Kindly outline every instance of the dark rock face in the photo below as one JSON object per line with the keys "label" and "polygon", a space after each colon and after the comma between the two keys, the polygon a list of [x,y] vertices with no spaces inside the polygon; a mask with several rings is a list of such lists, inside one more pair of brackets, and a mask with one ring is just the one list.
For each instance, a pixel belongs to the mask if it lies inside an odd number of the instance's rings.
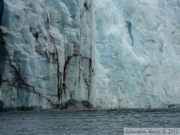
{"label": "dark rock face", "polygon": [[82,103],[83,106],[89,109],[93,108],[93,106],[89,101],[85,100],[83,100]]}
{"label": "dark rock face", "polygon": [[92,104],[88,101],[87,100],[79,101],[72,99],[71,99],[67,101],[64,106],[61,107],[62,110],[66,109],[67,110],[86,110],[93,109],[94,108]]}

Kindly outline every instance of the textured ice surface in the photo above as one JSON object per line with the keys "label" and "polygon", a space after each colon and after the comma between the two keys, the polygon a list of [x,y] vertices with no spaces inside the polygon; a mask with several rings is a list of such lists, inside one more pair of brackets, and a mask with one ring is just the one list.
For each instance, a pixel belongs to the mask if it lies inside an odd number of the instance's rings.
{"label": "textured ice surface", "polygon": [[[24,107],[45,109],[52,108],[58,105],[64,104],[68,99],[74,99],[79,101],[88,100],[96,107],[107,108],[145,108],[174,107],[179,106],[180,102],[180,18],[180,1],[178,0],[112,0],[42,0],[38,1],[32,0],[4,0],[4,10],[1,28],[3,32],[0,37],[1,44],[0,63],[1,67],[0,82],[0,101],[3,101],[3,106],[13,108]],[[0,11],[1,16],[2,10]]]}
{"label": "textured ice surface", "polygon": [[180,1],[176,0],[135,0],[137,1],[129,0],[104,0],[102,1],[96,1],[95,7],[96,9],[95,13],[96,23],[96,44],[98,61],[97,59],[96,73],[97,93],[95,96],[96,100],[93,101],[106,108],[146,108],[167,107],[173,105],[175,106],[180,104],[180,40]]}
{"label": "textured ice surface", "polygon": [[64,0],[42,0],[38,1],[32,0],[4,0],[4,12],[2,22],[2,28],[4,37],[6,53],[6,61],[0,65],[5,68],[1,82],[1,92],[0,97],[3,102],[3,107],[14,108],[21,107],[46,109],[49,108],[53,108],[58,105],[62,104],[71,98],[78,100],[88,100],[91,91],[92,67],[92,16],[91,1],[87,0],[74,0],[70,1]]}

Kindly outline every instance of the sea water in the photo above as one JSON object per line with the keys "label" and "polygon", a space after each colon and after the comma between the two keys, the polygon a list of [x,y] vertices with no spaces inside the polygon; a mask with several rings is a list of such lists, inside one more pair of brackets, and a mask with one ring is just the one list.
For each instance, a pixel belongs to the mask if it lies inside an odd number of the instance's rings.
{"label": "sea water", "polygon": [[123,129],[126,128],[180,128],[180,110],[144,110],[138,109],[140,110],[131,110],[97,111],[26,111],[0,112],[0,135],[123,135]]}

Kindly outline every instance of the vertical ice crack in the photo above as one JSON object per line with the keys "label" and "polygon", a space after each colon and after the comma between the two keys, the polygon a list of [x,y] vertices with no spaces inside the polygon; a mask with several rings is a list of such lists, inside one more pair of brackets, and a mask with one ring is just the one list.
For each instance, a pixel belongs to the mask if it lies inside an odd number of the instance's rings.
{"label": "vertical ice crack", "polygon": [[127,29],[128,29],[129,36],[131,40],[131,45],[134,46],[134,40],[132,32],[132,25],[130,21],[125,21]]}
{"label": "vertical ice crack", "polygon": [[[58,102],[56,106],[56,107],[60,107],[62,95],[62,91],[64,90],[64,84],[62,74],[60,70],[59,56],[57,47],[55,43],[54,38],[51,34],[50,36],[51,42],[55,49],[55,52],[51,53],[50,53],[53,59],[57,66],[57,98]],[[47,58],[48,60],[49,58],[47,52],[48,51],[47,49],[45,53]]]}
{"label": "vertical ice crack", "polygon": [[0,25],[1,27],[3,13],[4,9],[4,4],[3,0],[0,0]]}
{"label": "vertical ice crack", "polygon": [[60,100],[62,96],[62,92],[63,88],[62,85],[63,87],[62,82],[63,84],[61,77],[62,79],[62,73],[60,71],[60,65],[59,60],[57,47],[55,47],[56,51],[55,54],[56,52],[56,56],[57,58],[56,59],[57,63],[56,61],[57,65],[57,76],[58,82],[57,86],[58,92],[57,94],[58,98],[58,106],[60,106]]}
{"label": "vertical ice crack", "polygon": [[[4,71],[5,65],[6,55],[5,51],[5,47],[3,39],[3,34],[1,28],[0,29],[0,85],[1,87],[2,79],[2,75]],[[0,27],[2,23],[2,18],[4,9],[4,5],[3,0],[0,0]]]}

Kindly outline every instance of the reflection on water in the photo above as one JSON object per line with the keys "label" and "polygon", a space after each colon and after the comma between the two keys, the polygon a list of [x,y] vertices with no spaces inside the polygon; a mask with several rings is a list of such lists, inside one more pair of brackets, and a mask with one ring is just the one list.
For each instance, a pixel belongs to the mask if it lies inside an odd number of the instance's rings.
{"label": "reflection on water", "polygon": [[180,126],[180,110],[152,110],[154,111],[146,110],[117,110],[115,111],[58,111],[30,112],[0,112],[0,135],[123,135],[123,128],[128,127],[142,127],[175,128]]}

